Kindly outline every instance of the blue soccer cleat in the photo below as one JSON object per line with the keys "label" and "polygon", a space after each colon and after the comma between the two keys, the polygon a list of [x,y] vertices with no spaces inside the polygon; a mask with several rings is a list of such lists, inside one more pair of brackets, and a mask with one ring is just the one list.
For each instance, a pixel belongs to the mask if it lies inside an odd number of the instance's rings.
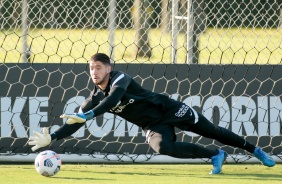
{"label": "blue soccer cleat", "polygon": [[212,157],[211,158],[213,167],[214,167],[212,171],[211,170],[210,174],[219,174],[221,171],[222,170],[222,166],[227,157],[227,153],[222,150],[218,149],[219,153],[216,155]]}
{"label": "blue soccer cleat", "polygon": [[253,153],[257,159],[259,159],[263,165],[270,167],[273,167],[275,164],[275,162],[272,157],[262,150],[261,148],[257,147],[256,149],[255,147],[254,153]]}

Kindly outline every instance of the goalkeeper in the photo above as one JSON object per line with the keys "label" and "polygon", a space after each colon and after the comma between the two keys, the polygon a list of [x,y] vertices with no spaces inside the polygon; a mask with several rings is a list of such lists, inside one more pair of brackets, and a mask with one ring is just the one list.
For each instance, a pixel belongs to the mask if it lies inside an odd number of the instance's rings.
{"label": "goalkeeper", "polygon": [[119,71],[112,71],[109,57],[105,54],[101,53],[97,53],[91,57],[89,65],[91,78],[95,85],[93,90],[88,98],[81,105],[78,113],[61,115],[61,118],[67,118],[66,123],[53,133],[49,135],[47,127],[43,132],[43,134],[36,132],[29,138],[29,145],[33,145],[32,150],[34,151],[42,147],[49,145],[51,141],[61,139],[71,135],[84,125],[87,120],[90,120],[106,112],[115,114],[137,125],[143,129],[146,134],[146,141],[157,153],[178,158],[211,158],[213,169],[210,174],[217,174],[221,172],[223,164],[228,154],[220,149],[215,150],[205,148],[199,145],[186,142],[176,142],[175,127],[185,131],[190,131],[208,138],[214,139],[224,144],[243,149],[253,154],[266,166],[271,167],[275,165],[275,161],[266,153],[262,149],[251,144],[241,137],[234,133],[222,127],[216,126],[195,110],[184,103],[171,99],[167,95],[158,94],[143,88],[127,74]]}

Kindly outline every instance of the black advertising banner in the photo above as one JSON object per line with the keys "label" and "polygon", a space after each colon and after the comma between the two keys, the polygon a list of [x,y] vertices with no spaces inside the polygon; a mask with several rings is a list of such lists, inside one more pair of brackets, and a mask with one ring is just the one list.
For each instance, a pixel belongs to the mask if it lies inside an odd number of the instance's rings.
{"label": "black advertising banner", "polygon": [[[282,103],[281,99],[282,87],[282,66],[278,65],[263,66],[259,65],[223,65],[149,64],[115,64],[112,69],[126,72],[144,87],[159,93],[167,94],[172,98],[184,102],[193,107],[217,125],[225,127],[248,140],[254,144],[263,147],[266,151],[278,154],[282,153],[281,142]],[[58,117],[62,114],[75,112],[84,99],[89,95],[94,85],[89,75],[89,69],[87,64],[27,64],[0,64],[0,107],[1,111],[0,128],[0,153],[31,153],[30,147],[27,143],[28,137],[35,131],[40,131],[42,127],[49,127],[52,133],[66,122]],[[72,136],[66,139],[54,142],[47,149],[52,149],[59,153],[79,153],[92,154],[97,152],[110,153],[148,154],[153,152],[145,142],[145,136],[141,129],[133,124],[109,113],[106,114],[88,122]],[[182,132],[176,129],[177,141],[186,141],[200,144],[210,148],[221,147],[231,154],[242,152],[242,150],[229,147],[214,141],[189,132]]]}

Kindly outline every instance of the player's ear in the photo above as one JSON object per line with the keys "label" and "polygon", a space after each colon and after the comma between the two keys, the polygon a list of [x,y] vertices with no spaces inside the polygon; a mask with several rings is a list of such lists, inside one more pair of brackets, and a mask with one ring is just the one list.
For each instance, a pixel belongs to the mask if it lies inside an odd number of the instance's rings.
{"label": "player's ear", "polygon": [[107,69],[107,73],[110,73],[112,69],[110,64],[109,66],[108,64]]}

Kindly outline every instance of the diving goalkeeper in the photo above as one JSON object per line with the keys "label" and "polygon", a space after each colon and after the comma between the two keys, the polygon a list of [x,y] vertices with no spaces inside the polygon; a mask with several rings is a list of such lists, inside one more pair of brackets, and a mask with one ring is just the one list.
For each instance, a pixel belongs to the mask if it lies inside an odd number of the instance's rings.
{"label": "diving goalkeeper", "polygon": [[91,57],[89,64],[91,78],[95,85],[93,90],[90,95],[81,105],[78,113],[61,115],[61,118],[67,118],[66,124],[50,135],[46,127],[42,134],[34,131],[34,135],[29,138],[29,145],[33,145],[32,150],[34,151],[40,148],[48,145],[53,141],[62,139],[71,135],[84,125],[87,120],[90,120],[106,112],[115,114],[137,125],[143,129],[146,135],[146,140],[153,150],[160,154],[167,155],[178,158],[211,158],[213,169],[209,174],[217,174],[221,172],[223,163],[227,157],[227,153],[219,149],[214,150],[205,148],[199,145],[186,142],[176,142],[175,127],[185,131],[190,131],[208,138],[214,139],[224,144],[243,149],[251,153],[261,161],[263,165],[270,167],[275,166],[275,161],[266,153],[262,149],[251,144],[241,137],[231,131],[222,127],[216,126],[195,110],[184,103],[171,99],[167,95],[158,94],[143,88],[126,73],[119,71],[112,71],[109,57],[103,53],[97,53]]}

